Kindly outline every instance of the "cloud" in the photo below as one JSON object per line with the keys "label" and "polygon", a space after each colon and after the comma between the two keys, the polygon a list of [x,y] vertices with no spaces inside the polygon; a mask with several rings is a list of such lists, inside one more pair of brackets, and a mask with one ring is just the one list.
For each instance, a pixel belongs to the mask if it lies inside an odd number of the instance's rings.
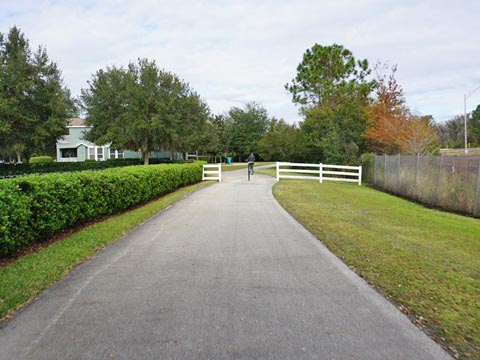
{"label": "cloud", "polygon": [[[463,95],[480,84],[480,49],[477,45],[480,32],[477,22],[480,5],[476,0],[461,1],[431,0],[401,1],[393,3],[377,0],[299,1],[279,0],[251,1],[218,0],[214,1],[160,1],[154,0],[130,1],[76,1],[20,0],[0,4],[0,31],[4,33],[13,25],[20,27],[33,46],[46,45],[49,56],[59,64],[68,87],[76,94],[87,85],[87,81],[96,70],[115,64],[124,66],[140,57],[155,59],[160,66],[176,73],[201,94],[215,113],[222,113],[232,106],[240,106],[248,101],[257,101],[266,107],[271,115],[282,117],[291,122],[300,120],[297,110],[283,86],[295,76],[296,68],[305,50],[317,43],[324,45],[339,43],[352,50],[356,58],[366,58],[373,64],[379,59],[398,64],[398,79],[404,89],[409,105],[420,113],[431,114],[440,121],[463,110]],[[475,94],[468,100],[472,108],[480,102],[480,94]]]}

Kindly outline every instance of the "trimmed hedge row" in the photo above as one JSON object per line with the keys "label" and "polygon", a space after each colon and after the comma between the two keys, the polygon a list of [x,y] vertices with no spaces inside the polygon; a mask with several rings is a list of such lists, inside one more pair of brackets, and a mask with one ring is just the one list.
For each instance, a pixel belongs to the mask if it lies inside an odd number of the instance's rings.
{"label": "trimmed hedge row", "polygon": [[[136,159],[110,159],[106,161],[100,161],[98,162],[94,160],[82,162],[43,162],[19,164],[10,164],[6,163],[0,164],[0,178],[6,178],[23,175],[34,174],[56,173],[59,172],[69,172],[89,170],[99,170],[120,167],[138,165],[143,165],[142,160]],[[185,163],[183,161],[164,159],[150,159],[150,164],[171,163]]]}
{"label": "trimmed hedge row", "polygon": [[29,163],[31,164],[38,163],[51,163],[54,161],[52,157],[48,156],[35,156],[37,157],[32,157],[29,159]]}
{"label": "trimmed hedge row", "polygon": [[5,257],[34,243],[50,238],[60,232],[106,215],[114,214],[172,191],[179,187],[201,181],[202,174],[202,163],[192,164],[158,165],[126,167],[99,171],[86,171],[74,173],[38,175],[33,175],[0,181],[0,256]]}

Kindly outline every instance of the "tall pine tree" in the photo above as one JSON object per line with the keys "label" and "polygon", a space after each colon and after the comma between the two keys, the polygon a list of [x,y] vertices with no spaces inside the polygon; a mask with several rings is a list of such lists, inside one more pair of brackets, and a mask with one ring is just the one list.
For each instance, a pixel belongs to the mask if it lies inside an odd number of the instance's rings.
{"label": "tall pine tree", "polygon": [[285,88],[291,93],[293,102],[301,107],[301,113],[305,116],[305,120],[299,124],[306,141],[307,153],[306,157],[310,161],[319,161],[342,164],[353,164],[359,161],[359,156],[365,149],[365,142],[362,135],[365,130],[367,115],[366,111],[375,82],[367,79],[371,71],[366,59],[356,60],[352,52],[341,45],[322,46],[316,43],[312,48],[306,50],[301,63],[297,66],[297,75]]}

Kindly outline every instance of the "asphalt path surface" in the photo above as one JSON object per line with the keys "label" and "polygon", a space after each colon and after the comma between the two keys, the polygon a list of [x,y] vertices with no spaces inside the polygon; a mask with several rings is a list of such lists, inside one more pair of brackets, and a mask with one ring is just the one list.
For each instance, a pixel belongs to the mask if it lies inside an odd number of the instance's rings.
{"label": "asphalt path surface", "polygon": [[273,178],[255,174],[249,183],[246,170],[223,173],[224,181],[195,192],[147,221],[90,260],[77,267],[64,279],[42,293],[39,298],[24,308],[12,319],[0,324],[0,359],[239,359],[451,359],[442,349],[419,330],[399,311],[358,277],[280,207],[272,195]]}

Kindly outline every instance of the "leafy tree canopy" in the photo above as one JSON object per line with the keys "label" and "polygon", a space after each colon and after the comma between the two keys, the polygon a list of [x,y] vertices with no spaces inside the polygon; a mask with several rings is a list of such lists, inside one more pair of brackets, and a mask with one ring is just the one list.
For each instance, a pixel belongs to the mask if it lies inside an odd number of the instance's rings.
{"label": "leafy tree canopy", "polygon": [[474,147],[479,147],[480,145],[480,105],[478,105],[471,115],[470,120],[468,123],[468,134],[467,132],[468,142]]}
{"label": "leafy tree canopy", "polygon": [[305,112],[305,119],[300,125],[302,131],[305,137],[307,153],[306,157],[308,161],[350,165],[357,163],[360,156],[366,149],[364,140],[362,134],[364,133],[366,124],[366,113],[363,108],[354,103],[345,102],[335,107],[314,107]]}
{"label": "leafy tree canopy", "polygon": [[303,136],[298,126],[294,124],[288,124],[282,119],[272,118],[267,131],[258,143],[258,152],[261,158],[267,161],[303,161],[305,156],[305,146]]}
{"label": "leafy tree canopy", "polygon": [[305,119],[300,125],[306,144],[306,161],[315,161],[331,162],[339,164],[349,164],[357,162],[359,155],[366,149],[363,134],[366,128],[367,116],[367,108],[371,100],[370,95],[377,82],[366,79],[371,72],[367,60],[356,60],[351,51],[340,45],[323,46],[316,44],[311,48],[305,51],[302,62],[297,66],[297,74],[290,84],[284,86],[292,95],[293,102],[300,105]]}
{"label": "leafy tree canopy", "polygon": [[370,150],[377,153],[390,154],[434,154],[438,149],[439,141],[437,128],[433,125],[433,120],[431,116],[420,116],[412,114],[406,104],[402,88],[398,83],[395,77],[397,69],[396,65],[390,66],[386,63],[377,63],[375,68],[376,80],[376,96],[368,108],[368,115],[367,128],[364,135],[368,142],[368,146]]}
{"label": "leafy tree canopy", "polygon": [[464,115],[458,115],[438,125],[437,129],[442,147],[454,148],[458,148],[463,147],[464,143]]}
{"label": "leafy tree canopy", "polygon": [[218,157],[222,158],[228,151],[227,138],[225,127],[225,115],[211,115],[208,120],[206,128],[202,135],[201,139],[201,144],[199,149],[204,153],[209,155],[214,158]]}
{"label": "leafy tree canopy", "polygon": [[105,70],[99,70],[88,83],[90,88],[82,90],[81,98],[83,107],[87,113],[86,123],[93,128],[84,136],[89,140],[101,144],[111,143],[113,147],[134,150],[141,149],[144,163],[148,165],[148,153],[152,150],[190,151],[199,147],[202,139],[201,135],[204,130],[209,114],[208,106],[188,85],[179,79],[177,75],[160,69],[155,62],[140,58],[137,63],[130,63],[127,68],[109,67]]}
{"label": "leafy tree canopy", "polygon": [[344,101],[345,98],[354,98],[361,103],[365,103],[375,83],[366,79],[371,72],[367,60],[356,60],[351,51],[345,48],[341,45],[334,44],[330,46],[322,46],[316,43],[311,49],[307,49],[303,56],[303,61],[297,66],[297,74],[290,84],[286,84],[285,87],[292,95],[293,102],[301,105],[303,110],[310,107],[335,106]]}
{"label": "leafy tree canopy", "polygon": [[367,129],[364,135],[367,140],[369,149],[374,153],[395,154],[400,153],[407,135],[406,126],[406,122],[410,114],[409,110],[406,105],[402,87],[398,83],[395,77],[397,69],[397,65],[390,66],[386,63],[382,64],[378,62],[375,67],[376,84],[375,93],[376,96],[368,108],[368,114]]}
{"label": "leafy tree canopy", "polygon": [[28,157],[32,154],[54,155],[56,140],[67,132],[66,127],[69,118],[75,115],[75,104],[63,83],[61,73],[56,64],[49,59],[45,48],[39,47],[36,52],[32,52],[28,41],[18,27],[13,27],[6,36],[0,33],[0,148],[5,152],[15,152],[20,162],[22,156]]}
{"label": "leafy tree canopy", "polygon": [[258,104],[253,102],[251,103],[247,103],[244,108],[233,107],[228,112],[225,125],[227,140],[231,151],[236,152],[239,157],[246,155],[251,151],[255,151],[255,147],[267,129],[269,120],[267,110]]}
{"label": "leafy tree canopy", "polygon": [[426,116],[410,115],[406,124],[405,130],[406,135],[404,140],[401,145],[402,153],[413,155],[414,154],[424,154],[431,155],[438,151],[439,147],[439,138],[437,130],[434,124],[432,116]]}

